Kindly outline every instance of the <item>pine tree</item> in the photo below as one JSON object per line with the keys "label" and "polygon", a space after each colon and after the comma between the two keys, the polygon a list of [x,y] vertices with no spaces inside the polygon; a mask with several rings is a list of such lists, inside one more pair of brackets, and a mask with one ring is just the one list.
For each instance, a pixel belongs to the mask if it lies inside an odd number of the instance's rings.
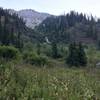
{"label": "pine tree", "polygon": [[79,60],[78,61],[80,66],[86,66],[87,62],[87,59],[86,54],[84,50],[84,48],[82,44],[83,43],[79,43],[78,52],[78,58]]}
{"label": "pine tree", "polygon": [[9,43],[9,33],[7,29],[7,25],[6,20],[5,20],[2,33],[2,44],[4,45],[8,45]]}
{"label": "pine tree", "polygon": [[16,44],[15,42],[16,48],[18,48],[20,51],[23,47],[23,40],[21,38],[21,34],[22,36],[21,32],[18,32],[16,39]]}
{"label": "pine tree", "polygon": [[54,41],[52,44],[52,57],[56,59],[56,57],[57,59],[59,55],[58,54],[58,50],[57,45]]}
{"label": "pine tree", "polygon": [[68,53],[69,52],[67,57],[66,62],[69,66],[86,66],[87,62],[87,58],[82,44],[80,42],[79,45],[77,45],[74,43],[73,43],[71,44],[70,44],[69,49]]}
{"label": "pine tree", "polygon": [[1,45],[2,37],[2,28],[1,21],[1,17],[0,20],[0,43]]}
{"label": "pine tree", "polygon": [[79,65],[78,60],[78,52],[77,47],[75,43],[73,43],[69,45],[69,53],[67,57],[66,62],[69,66],[78,66]]}
{"label": "pine tree", "polygon": [[98,40],[97,45],[97,49],[100,50],[100,40]]}
{"label": "pine tree", "polygon": [[14,40],[15,42],[14,32],[14,28],[12,26],[10,36],[10,44],[16,45],[15,44]]}
{"label": "pine tree", "polygon": [[41,47],[40,43],[37,43],[37,54],[40,55],[41,51]]}

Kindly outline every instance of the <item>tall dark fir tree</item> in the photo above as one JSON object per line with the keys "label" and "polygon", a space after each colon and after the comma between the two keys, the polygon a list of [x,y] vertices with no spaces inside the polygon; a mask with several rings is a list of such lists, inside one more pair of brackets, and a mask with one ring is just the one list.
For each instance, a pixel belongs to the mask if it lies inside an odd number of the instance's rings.
{"label": "tall dark fir tree", "polygon": [[52,42],[51,47],[52,45],[52,57],[56,59],[56,57],[57,59],[59,55],[58,52],[57,43],[56,42]]}
{"label": "tall dark fir tree", "polygon": [[66,63],[70,66],[78,66],[79,65],[78,60],[78,52],[75,41],[73,44],[72,42],[69,46],[69,48],[68,52],[69,52],[67,56]]}
{"label": "tall dark fir tree", "polygon": [[82,66],[86,66],[87,63],[87,59],[85,51],[83,46],[82,43],[79,43],[78,52],[79,65]]}
{"label": "tall dark fir tree", "polygon": [[87,62],[87,59],[86,54],[84,50],[84,48],[82,44],[83,43],[75,44],[77,43],[73,43],[69,45],[69,49],[68,52],[69,52],[67,57],[66,62],[69,66],[86,66]]}

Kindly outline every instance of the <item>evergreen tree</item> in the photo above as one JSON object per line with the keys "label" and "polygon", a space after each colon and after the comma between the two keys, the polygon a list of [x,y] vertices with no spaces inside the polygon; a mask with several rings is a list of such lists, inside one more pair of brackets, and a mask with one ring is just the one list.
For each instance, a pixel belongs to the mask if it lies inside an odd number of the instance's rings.
{"label": "evergreen tree", "polygon": [[2,37],[2,28],[1,21],[1,17],[0,20],[0,43],[1,45]]}
{"label": "evergreen tree", "polygon": [[[98,23],[93,16],[89,17],[91,16],[88,16],[85,14],[80,13],[80,14],[74,11],[71,11],[71,12],[65,15],[61,15],[56,17],[52,16],[47,18],[36,28],[37,30],[38,31],[43,33],[47,35],[50,40],[55,41],[56,39],[57,43],[67,43],[71,41],[72,41],[73,37],[75,39],[79,39],[78,41],[81,39],[79,38],[83,38],[85,42],[85,38],[89,38],[90,40],[90,37],[93,41],[96,40],[97,40],[98,36],[98,34],[97,34],[99,30],[100,22],[100,20],[98,20]],[[73,31],[74,29],[74,33]],[[82,34],[79,34],[80,33]]]}
{"label": "evergreen tree", "polygon": [[14,32],[13,26],[11,29],[10,38],[10,44],[11,44],[15,45],[15,41]]}
{"label": "evergreen tree", "polygon": [[100,40],[98,40],[97,45],[97,49],[100,50]]}
{"label": "evergreen tree", "polygon": [[[30,35],[27,35],[26,37],[26,33],[33,33],[33,30],[32,30],[27,27],[26,26],[22,18],[19,18],[18,15],[14,14],[9,14],[9,11],[5,10],[1,8],[0,9],[0,44],[3,45],[12,45],[17,47],[18,48],[22,48],[23,46],[23,40],[25,43],[27,39],[29,42],[28,38],[30,38]],[[24,38],[21,37],[23,36]]]}
{"label": "evergreen tree", "polygon": [[19,48],[20,48],[21,44],[21,39],[20,41],[21,37],[21,33],[19,31],[16,38],[17,42],[16,40],[16,47]]}
{"label": "evergreen tree", "polygon": [[9,32],[7,28],[7,20],[5,18],[4,25],[2,28],[3,28],[2,35],[2,44],[4,45],[8,45],[9,43]]}
{"label": "evergreen tree", "polygon": [[41,47],[40,43],[37,43],[37,54],[40,55],[41,51]]}
{"label": "evergreen tree", "polygon": [[57,45],[54,41],[52,44],[52,57],[56,59],[56,57],[57,59],[59,55],[58,54],[58,50]]}
{"label": "evergreen tree", "polygon": [[78,51],[75,43],[71,43],[69,46],[69,53],[67,57],[66,62],[69,66],[78,66],[79,65],[78,60]]}
{"label": "evergreen tree", "polygon": [[66,62],[69,66],[86,66],[87,62],[87,58],[82,44],[80,42],[79,45],[74,44],[76,43],[71,43],[73,44],[70,44],[69,48],[69,52],[67,57]]}
{"label": "evergreen tree", "polygon": [[84,50],[84,48],[82,44],[83,43],[79,43],[78,52],[78,58],[79,60],[78,61],[80,66],[86,66],[87,62],[87,59],[86,54]]}

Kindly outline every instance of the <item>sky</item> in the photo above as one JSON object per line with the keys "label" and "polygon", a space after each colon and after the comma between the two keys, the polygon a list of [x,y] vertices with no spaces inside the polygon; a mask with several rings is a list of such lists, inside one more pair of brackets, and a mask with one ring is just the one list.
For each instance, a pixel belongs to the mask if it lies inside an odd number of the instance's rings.
{"label": "sky", "polygon": [[100,17],[100,0],[0,0],[0,7],[13,9],[17,10],[26,9],[32,9],[40,12],[44,12],[49,13],[54,15],[58,15],[67,13],[71,11],[72,10],[80,12],[78,13],[82,12],[91,15],[89,14],[93,14],[93,16],[95,16]]}

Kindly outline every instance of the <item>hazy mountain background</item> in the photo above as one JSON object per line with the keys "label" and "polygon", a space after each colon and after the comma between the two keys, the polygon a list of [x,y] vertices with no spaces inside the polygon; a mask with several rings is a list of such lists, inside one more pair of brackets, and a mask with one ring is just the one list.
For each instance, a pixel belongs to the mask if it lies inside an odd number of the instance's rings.
{"label": "hazy mountain background", "polygon": [[44,20],[48,17],[51,16],[50,14],[46,13],[37,12],[37,11],[30,9],[26,9],[17,11],[12,9],[8,9],[8,10],[10,13],[11,14],[15,13],[18,14],[19,17],[23,18],[26,23],[26,27],[27,26],[30,28],[34,29],[35,26],[37,26]]}

